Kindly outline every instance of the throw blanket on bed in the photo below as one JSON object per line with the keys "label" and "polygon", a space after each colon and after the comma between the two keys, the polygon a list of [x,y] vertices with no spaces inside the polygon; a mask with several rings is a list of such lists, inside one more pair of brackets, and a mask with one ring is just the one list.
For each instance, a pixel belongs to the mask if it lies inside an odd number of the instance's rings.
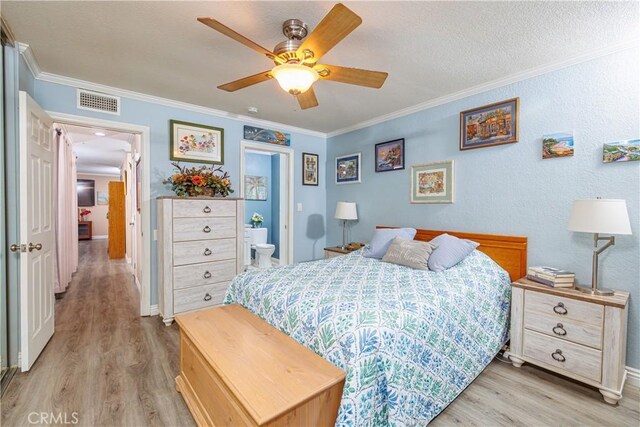
{"label": "throw blanket on bed", "polygon": [[329,259],[241,274],[232,282],[225,299],[225,304],[238,303],[348,373],[336,426],[425,425],[447,406],[490,362],[506,338],[510,296],[510,281],[507,273],[482,252],[475,251],[458,265],[444,272],[421,271],[364,257],[358,252]]}

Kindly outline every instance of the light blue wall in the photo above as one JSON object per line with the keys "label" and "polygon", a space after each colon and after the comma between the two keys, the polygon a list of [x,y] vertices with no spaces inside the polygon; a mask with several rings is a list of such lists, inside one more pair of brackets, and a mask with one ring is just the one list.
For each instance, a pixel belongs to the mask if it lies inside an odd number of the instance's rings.
{"label": "light blue wall", "polygon": [[271,185],[272,193],[271,191],[272,202],[271,211],[272,223],[271,221],[272,230],[270,233],[271,239],[271,243],[275,245],[275,249],[273,257],[279,259],[280,235],[280,193],[281,189],[280,184],[280,161],[281,157],[280,154],[275,154],[271,156]]}
{"label": "light blue wall", "polygon": [[[76,108],[76,88],[59,84],[35,80],[35,100],[47,111],[71,114],[141,125],[150,127],[151,163],[151,198],[172,193],[161,181],[173,172],[169,159],[169,120],[174,119],[222,127],[225,131],[224,170],[229,171],[235,192],[232,196],[239,196],[239,148],[243,133],[243,122],[158,104],[122,97],[120,116],[80,110]],[[326,189],[322,187],[307,187],[302,185],[301,180],[294,182],[294,203],[303,203],[303,212],[295,211],[293,228],[294,242],[293,254],[295,262],[313,259],[313,247],[314,241],[306,237],[305,232],[310,215],[324,215],[326,203]],[[319,137],[295,132],[291,132],[291,147],[295,153],[295,177],[302,175],[301,153],[307,151],[319,152],[322,159],[326,158],[326,139]],[[152,271],[151,280],[151,304],[157,304],[157,253],[156,242],[152,241],[151,248]],[[151,203],[151,228],[156,229],[156,212],[155,203]],[[320,243],[324,244],[324,236]]]}
{"label": "light blue wall", "polygon": [[[528,236],[528,265],[552,265],[576,271],[578,282],[590,284],[592,235],[567,231],[567,222],[573,199],[597,197],[626,199],[633,231],[633,236],[618,236],[614,247],[605,252],[600,261],[600,286],[625,290],[631,293],[628,340],[627,365],[640,369],[640,304],[639,267],[640,253],[640,162],[602,164],[602,143],[639,137],[639,80],[640,70],[638,52],[629,50],[520,82],[329,139],[327,157],[327,245],[333,245],[342,241],[339,222],[332,218],[336,200],[357,201],[360,221],[352,227],[352,240],[369,241],[376,225],[390,225]],[[520,143],[459,152],[459,115],[461,111],[514,97],[520,97]],[[442,160],[455,160],[455,204],[409,204],[410,165]],[[406,169],[402,171],[374,173],[374,143],[405,137],[406,151]],[[575,157],[541,160],[541,137],[547,133],[573,130],[575,134]],[[362,151],[362,184],[334,185],[334,156]]]}
{"label": "light blue wall", "polygon": [[245,224],[251,224],[251,216],[255,212],[261,214],[264,219],[262,226],[268,228],[268,243],[272,243],[272,211],[273,193],[272,182],[271,155],[267,154],[246,153],[245,158],[245,175],[264,176],[267,180],[267,200],[263,201],[255,200],[245,200]]}

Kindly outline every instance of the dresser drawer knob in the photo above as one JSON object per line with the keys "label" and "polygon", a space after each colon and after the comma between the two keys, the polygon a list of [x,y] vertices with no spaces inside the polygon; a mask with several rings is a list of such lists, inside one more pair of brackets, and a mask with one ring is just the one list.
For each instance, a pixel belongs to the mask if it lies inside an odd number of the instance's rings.
{"label": "dresser drawer knob", "polygon": [[212,298],[212,296],[208,293],[206,293],[204,297],[204,301],[210,301]]}
{"label": "dresser drawer knob", "polygon": [[212,275],[209,271],[205,271],[204,275],[202,276],[206,279],[208,279],[212,277]]}
{"label": "dresser drawer knob", "polygon": [[557,302],[559,303],[555,306],[554,306],[553,310],[556,314],[565,315],[568,313],[567,309],[565,308],[563,303],[561,302]]}
{"label": "dresser drawer knob", "polygon": [[208,225],[204,227],[203,230],[204,233],[208,233],[212,230],[211,229]]}
{"label": "dresser drawer knob", "polygon": [[559,362],[565,362],[566,359],[564,355],[563,357],[562,350],[558,349],[556,349],[551,355],[553,359]]}
{"label": "dresser drawer knob", "polygon": [[204,255],[206,256],[210,256],[212,253],[212,251],[208,248],[207,247],[204,251]]}
{"label": "dresser drawer knob", "polygon": [[563,325],[562,323],[558,323],[557,326],[553,327],[552,330],[556,335],[564,336],[568,333],[567,332],[563,327]]}
{"label": "dresser drawer knob", "polygon": [[205,206],[203,210],[203,212],[208,214],[209,213],[211,212],[211,208],[209,206]]}

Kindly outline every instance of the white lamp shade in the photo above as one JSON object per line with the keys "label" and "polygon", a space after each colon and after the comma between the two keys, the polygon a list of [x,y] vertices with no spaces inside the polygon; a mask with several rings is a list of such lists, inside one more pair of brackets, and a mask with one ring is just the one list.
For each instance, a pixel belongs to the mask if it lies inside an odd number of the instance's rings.
{"label": "white lamp shade", "polygon": [[333,216],[337,219],[346,220],[357,220],[358,218],[356,204],[355,202],[338,201],[336,207],[335,215]]}
{"label": "white lamp shade", "polygon": [[282,89],[294,95],[300,94],[308,90],[311,86],[318,78],[318,73],[310,67],[298,64],[283,64],[277,66],[272,69],[271,73],[278,82]]}
{"label": "white lamp shade", "polygon": [[588,199],[586,200],[575,200],[572,209],[568,227],[569,231],[593,233],[616,234],[628,235],[632,233],[625,200],[617,199]]}

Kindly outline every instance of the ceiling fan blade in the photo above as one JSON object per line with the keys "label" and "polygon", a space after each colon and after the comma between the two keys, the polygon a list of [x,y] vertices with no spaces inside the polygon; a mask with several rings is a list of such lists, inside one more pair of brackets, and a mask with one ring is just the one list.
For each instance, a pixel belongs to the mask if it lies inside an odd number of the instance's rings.
{"label": "ceiling fan blade", "polygon": [[263,72],[250,76],[231,82],[218,86],[218,88],[229,92],[233,92],[240,89],[266,81],[272,78],[271,73],[271,69]]}
{"label": "ceiling fan blade", "polygon": [[[380,88],[384,83],[388,75],[386,72],[374,71],[330,65],[319,64],[314,66],[314,68],[322,79],[335,81],[350,84],[375,88]],[[323,70],[328,70],[328,74]]]}
{"label": "ceiling fan blade", "polygon": [[312,87],[303,93],[296,96],[300,106],[303,110],[315,107],[319,105],[314,91]]}
{"label": "ceiling fan blade", "polygon": [[277,57],[270,51],[228,27],[216,20],[208,17],[200,17],[196,19],[202,23],[219,32],[237,41],[272,60],[277,60]]}
{"label": "ceiling fan blade", "polygon": [[330,11],[315,28],[298,49],[297,52],[299,58],[305,58],[304,50],[310,50],[315,55],[304,62],[316,63],[320,58],[336,45],[362,23],[362,19],[356,14],[339,2]]}

